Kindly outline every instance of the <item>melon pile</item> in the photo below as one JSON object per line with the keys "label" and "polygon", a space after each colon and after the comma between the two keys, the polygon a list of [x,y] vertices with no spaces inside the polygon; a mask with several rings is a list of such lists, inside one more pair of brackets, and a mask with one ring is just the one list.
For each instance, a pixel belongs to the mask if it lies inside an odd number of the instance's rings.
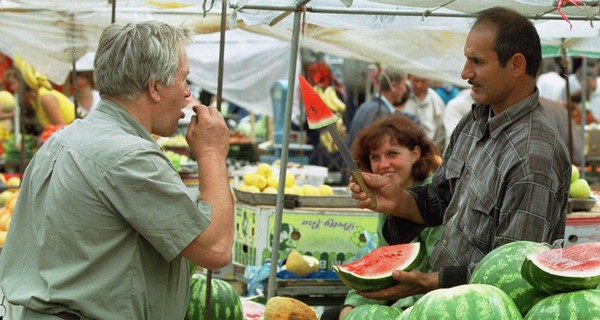
{"label": "melon pile", "polygon": [[[403,311],[400,317],[379,317],[375,319],[402,319],[407,320],[438,319],[459,320],[468,319],[503,320],[507,319],[544,320],[550,319],[589,320],[600,320],[600,242],[583,243],[563,248],[552,248],[546,244],[527,241],[517,241],[500,246],[489,253],[481,260],[473,271],[469,284],[443,289],[438,289],[425,294],[411,307]],[[368,265],[380,265],[382,270],[368,269],[364,266],[355,271],[353,267],[363,262],[355,262],[350,266],[336,267],[341,279],[349,286],[358,290],[369,291],[376,290],[393,284],[393,279],[389,279],[385,265],[395,264],[394,259],[384,258],[382,253],[375,253],[375,257],[368,258]],[[412,254],[399,260],[406,262],[418,259]],[[368,312],[373,314],[384,311],[371,308]],[[398,269],[411,269],[399,265]]]}
{"label": "melon pile", "polygon": [[553,249],[544,244],[525,241],[517,241],[497,248],[484,257],[473,272],[470,282],[489,285],[499,288],[508,295],[523,317],[528,320],[543,319],[569,319],[573,320],[584,319],[600,319],[600,292],[597,288],[600,284],[600,243],[584,243],[562,248]]}

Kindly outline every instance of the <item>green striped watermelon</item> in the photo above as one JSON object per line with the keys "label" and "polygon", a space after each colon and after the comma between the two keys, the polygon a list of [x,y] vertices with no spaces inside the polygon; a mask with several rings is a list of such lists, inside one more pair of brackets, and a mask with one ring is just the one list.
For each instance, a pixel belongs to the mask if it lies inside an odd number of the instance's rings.
{"label": "green striped watermelon", "polygon": [[409,306],[411,307],[406,308],[396,320],[409,320],[412,318],[410,317],[413,306]]}
{"label": "green striped watermelon", "polygon": [[590,289],[561,293],[550,296],[537,303],[526,315],[525,320],[561,320],[565,319],[572,320],[600,320],[600,290],[594,289]]}
{"label": "green striped watermelon", "polygon": [[[216,320],[242,320],[243,316],[242,303],[235,289],[228,283],[220,279],[212,278],[211,285],[211,319]],[[204,275],[197,273],[190,278],[190,298],[188,303],[188,307],[185,320],[203,320],[205,316],[206,287],[207,279]]]}
{"label": "green striped watermelon", "polygon": [[341,280],[349,287],[358,291],[376,291],[390,286],[397,282],[392,277],[392,272],[397,269],[408,271],[414,266],[419,263],[424,254],[424,249],[419,242],[411,243],[379,247],[375,249],[358,260],[349,263],[336,265],[332,267]]}
{"label": "green striped watermelon", "polygon": [[534,288],[551,294],[579,290],[596,288],[600,283],[600,242],[595,242],[591,243],[583,243],[563,248],[547,250],[542,252],[528,255],[522,264],[521,271],[523,278],[527,280]]}
{"label": "green striped watermelon", "polygon": [[490,252],[478,263],[471,276],[470,283],[475,284],[487,284],[495,286],[503,290],[513,300],[523,316],[524,316],[531,307],[548,295],[544,292],[536,289],[529,284],[521,275],[521,266],[527,255],[548,250],[550,246],[546,244],[528,241],[515,241],[496,248]]}
{"label": "green striped watermelon", "polygon": [[361,305],[351,310],[344,318],[344,320],[363,320],[367,319],[388,320],[396,320],[401,314],[401,310],[387,306],[383,305],[369,304],[364,304],[366,305]]}
{"label": "green striped watermelon", "polygon": [[445,289],[437,289],[426,294],[417,301],[412,308],[409,319],[427,320],[432,319],[459,320],[514,320],[523,319],[518,309],[512,300],[505,292],[494,286],[483,284],[467,284]]}

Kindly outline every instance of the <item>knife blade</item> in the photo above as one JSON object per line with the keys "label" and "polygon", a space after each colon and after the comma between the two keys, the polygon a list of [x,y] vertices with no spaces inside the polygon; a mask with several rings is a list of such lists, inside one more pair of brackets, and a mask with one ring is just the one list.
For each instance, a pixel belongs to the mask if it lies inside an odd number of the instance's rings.
{"label": "knife blade", "polygon": [[361,171],[357,166],[339,132],[335,126],[335,124],[331,124],[326,127],[338,149],[339,152],[343,160],[350,171],[351,175],[353,179],[361,188],[368,196],[371,200],[369,207],[371,209],[377,208],[377,199],[374,193],[366,184],[362,176]]}

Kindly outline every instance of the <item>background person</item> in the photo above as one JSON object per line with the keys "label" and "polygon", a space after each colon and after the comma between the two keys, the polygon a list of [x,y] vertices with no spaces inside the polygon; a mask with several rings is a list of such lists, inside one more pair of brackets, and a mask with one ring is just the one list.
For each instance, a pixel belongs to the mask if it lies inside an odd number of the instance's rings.
{"label": "background person", "polygon": [[227,265],[231,259],[233,238],[233,201],[227,175],[226,159],[229,148],[229,130],[217,108],[197,106],[186,134],[186,140],[198,164],[199,190],[187,187],[152,135],[169,136],[176,130],[190,92],[186,82],[189,68],[185,47],[190,43],[190,32],[157,21],[108,26],[101,34],[95,60],[95,82],[103,98],[93,113],[56,132],[37,152],[25,172],[0,263],[0,286],[8,302],[25,307],[22,319],[80,318],[85,319],[183,319],[186,313],[189,294],[189,275],[188,260],[204,268],[217,269]]}
{"label": "background person", "polygon": [[[379,119],[361,131],[351,147],[353,156],[361,170],[388,177],[403,188],[407,188],[421,185],[430,181],[433,173],[439,166],[437,149],[418,124],[404,116],[399,114]],[[364,304],[393,304],[397,307],[402,308],[412,305],[418,297],[408,297],[400,301],[392,300],[375,300],[363,298],[352,289],[348,294],[343,305],[327,309],[320,319],[325,320],[332,319],[336,320],[341,319],[354,308]],[[441,236],[442,226],[434,227],[419,226],[404,235],[403,239],[394,244],[420,241],[426,245],[428,255]],[[388,245],[382,233],[382,228],[387,214],[378,213],[378,246]],[[427,259],[423,259],[424,263],[414,268],[423,272],[430,272],[430,267]]]}
{"label": "background person", "polygon": [[[94,53],[88,53],[78,60],[75,67],[76,71],[75,82],[75,88],[72,89],[73,93],[70,98],[72,102],[76,102],[77,106],[77,115],[79,118],[83,118],[93,111],[95,107],[99,102],[101,98],[99,93],[95,88],[93,77],[93,65]],[[72,72],[70,76],[74,76]],[[70,78],[68,82],[71,82]]]}
{"label": "background person", "polygon": [[[30,64],[19,57],[15,56],[14,61],[17,68],[20,72],[26,86],[25,94],[25,98],[26,105],[32,109],[38,122],[42,128],[49,124],[63,126],[71,123],[75,118],[75,110],[74,105],[70,99],[61,92],[53,88],[52,85],[45,76],[36,71]],[[12,83],[16,90],[20,90],[20,83]]]}
{"label": "background person", "polygon": [[[444,225],[443,235],[430,256],[431,273],[394,271],[393,276],[399,283],[377,292],[361,292],[362,297],[379,299],[400,298],[468,283],[470,274],[481,259],[493,249],[509,242],[523,240],[551,243],[563,239],[570,180],[571,166],[565,146],[543,111],[535,85],[535,80],[541,60],[541,45],[536,29],[529,20],[508,8],[495,7],[480,12],[467,37],[465,48],[466,62],[461,75],[472,87],[476,104],[469,116],[463,117],[455,129],[440,167],[433,176],[431,183],[405,190],[386,176],[363,173],[365,182],[377,195],[378,205],[373,211],[389,213],[382,230],[387,242],[393,242],[410,229],[410,223],[429,226]],[[371,202],[357,184],[351,182],[352,197],[359,200],[358,207],[366,208]]]}
{"label": "background person", "polygon": [[404,94],[406,90],[406,77],[405,73],[398,69],[393,67],[387,67],[382,71],[380,85],[380,93],[375,95],[373,99],[363,102],[356,111],[351,121],[346,142],[350,146],[358,134],[360,130],[368,126],[378,118],[388,116],[396,112],[394,105],[401,103]]}

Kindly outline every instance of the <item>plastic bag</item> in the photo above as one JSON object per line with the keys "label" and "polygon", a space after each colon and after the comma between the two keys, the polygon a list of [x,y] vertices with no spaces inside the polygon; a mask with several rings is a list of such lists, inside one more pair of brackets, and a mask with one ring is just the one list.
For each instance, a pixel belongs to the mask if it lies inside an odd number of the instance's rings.
{"label": "plastic bag", "polygon": [[363,234],[366,240],[365,245],[360,248],[354,255],[345,261],[344,262],[344,263],[348,263],[360,259],[373,250],[378,247],[378,237],[377,233],[371,234],[370,235],[368,231],[363,231]]}

